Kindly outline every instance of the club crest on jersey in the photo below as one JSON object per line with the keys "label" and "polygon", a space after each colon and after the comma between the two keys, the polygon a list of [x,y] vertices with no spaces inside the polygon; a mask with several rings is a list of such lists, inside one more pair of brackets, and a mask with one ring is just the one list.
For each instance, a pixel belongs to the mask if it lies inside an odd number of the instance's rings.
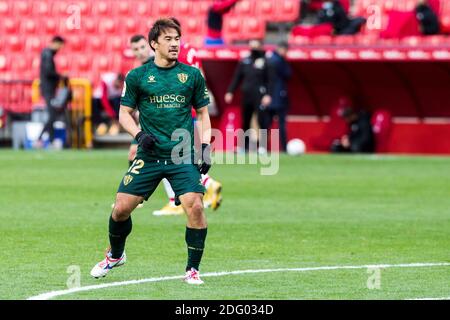
{"label": "club crest on jersey", "polygon": [[178,78],[181,83],[185,83],[187,81],[188,77],[188,75],[184,73],[179,73],[178,75],[177,73]]}
{"label": "club crest on jersey", "polygon": [[148,78],[148,83],[155,83],[156,82],[155,77],[156,76],[150,75]]}
{"label": "club crest on jersey", "polygon": [[126,186],[133,180],[133,176],[129,175],[126,175],[123,180],[124,185]]}

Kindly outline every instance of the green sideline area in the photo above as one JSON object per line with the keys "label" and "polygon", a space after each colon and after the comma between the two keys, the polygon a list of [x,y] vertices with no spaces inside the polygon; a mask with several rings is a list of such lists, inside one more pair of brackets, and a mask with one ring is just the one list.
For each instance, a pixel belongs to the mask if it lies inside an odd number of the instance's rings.
{"label": "green sideline area", "polygon": [[[251,269],[292,268],[331,266],[356,266],[370,264],[396,264],[450,262],[450,158],[441,157],[308,155],[297,157],[281,155],[278,175],[262,176],[258,165],[214,165],[210,174],[223,184],[223,204],[217,211],[207,210],[209,225],[206,248],[201,268],[201,273]],[[46,292],[67,289],[66,283],[71,274],[66,272],[70,266],[79,266],[81,286],[157,277],[183,275],[186,256],[184,238],[185,216],[156,217],[151,214],[167,202],[161,185],[150,200],[133,214],[133,231],[127,242],[127,265],[111,271],[105,279],[90,279],[89,271],[103,256],[107,243],[108,220],[118,183],[127,169],[127,151],[16,152],[0,150],[0,227],[2,254],[0,265],[0,299],[23,299]],[[147,283],[88,291],[61,296],[55,299],[397,299],[435,297],[450,297],[450,266],[420,267],[381,269],[378,289],[369,289],[367,284],[373,274],[364,269],[235,274],[218,277],[204,277],[204,286],[192,287],[179,280]]]}

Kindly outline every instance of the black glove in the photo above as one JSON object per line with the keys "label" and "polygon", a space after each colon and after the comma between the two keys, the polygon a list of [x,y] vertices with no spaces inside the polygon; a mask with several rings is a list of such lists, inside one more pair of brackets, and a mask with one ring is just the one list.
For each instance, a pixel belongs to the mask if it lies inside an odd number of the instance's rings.
{"label": "black glove", "polygon": [[142,131],[141,131],[137,134],[136,134],[135,138],[139,144],[145,152],[149,152],[149,151],[153,150],[155,143],[158,142],[159,144],[159,140],[152,134],[151,133],[149,134]]}
{"label": "black glove", "polygon": [[206,174],[209,170],[211,167],[211,149],[209,144],[203,143],[202,146],[202,151],[197,165],[199,170],[201,174]]}

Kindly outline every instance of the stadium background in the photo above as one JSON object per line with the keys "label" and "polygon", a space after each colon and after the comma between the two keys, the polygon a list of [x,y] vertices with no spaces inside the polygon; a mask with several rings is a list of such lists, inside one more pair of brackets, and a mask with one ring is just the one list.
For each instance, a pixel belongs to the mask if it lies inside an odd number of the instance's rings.
{"label": "stadium background", "polygon": [[[162,16],[175,16],[181,21],[184,30],[183,39],[199,49],[198,53],[202,60],[208,85],[215,98],[219,112],[213,119],[213,125],[221,129],[239,126],[239,94],[235,105],[227,106],[222,99],[238,60],[248,52],[244,40],[254,38],[266,38],[266,46],[269,51],[279,39],[287,39],[291,45],[288,56],[295,73],[289,85],[291,105],[288,122],[289,138],[300,138],[305,141],[308,151],[314,151],[310,139],[320,134],[342,97],[354,99],[357,106],[373,111],[387,111],[394,121],[378,139],[377,151],[382,152],[450,154],[450,39],[446,34],[450,29],[450,0],[430,0],[431,4],[438,14],[441,23],[442,35],[424,37],[418,34],[386,35],[390,11],[413,12],[416,0],[347,0],[341,1],[353,16],[365,16],[369,22],[358,35],[340,36],[307,34],[294,36],[290,31],[299,15],[299,0],[241,0],[224,18],[224,37],[227,45],[220,47],[203,47],[203,40],[206,30],[206,15],[212,0],[196,0],[154,1],[150,0],[52,1],[48,0],[26,1],[0,0],[0,101],[2,125],[0,138],[4,144],[9,145],[11,122],[18,115],[29,114],[34,107],[43,105],[31,90],[33,80],[38,77],[39,53],[56,33],[67,39],[65,48],[56,57],[58,72],[66,73],[72,78],[86,79],[91,88],[98,82],[100,74],[109,71],[125,73],[136,64],[129,51],[129,37],[137,33],[147,33],[153,21]],[[91,130],[85,89],[79,89],[75,94],[77,102],[71,107],[79,112],[75,126],[89,126],[78,131],[81,141],[74,147],[86,147],[85,135]]]}

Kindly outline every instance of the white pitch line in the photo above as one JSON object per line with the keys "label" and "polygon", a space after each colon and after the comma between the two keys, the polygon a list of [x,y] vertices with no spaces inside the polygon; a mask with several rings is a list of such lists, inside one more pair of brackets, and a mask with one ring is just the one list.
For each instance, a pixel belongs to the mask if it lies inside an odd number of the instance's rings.
{"label": "white pitch line", "polygon": [[[373,268],[414,268],[429,267],[450,266],[450,263],[411,263],[409,264],[385,264],[371,265],[349,266],[330,266],[314,267],[292,268],[265,269],[243,270],[216,272],[202,274],[202,277],[218,277],[227,275],[248,274],[254,273],[287,272],[291,271],[300,272],[328,270],[362,269]],[[74,293],[102,289],[112,287],[146,283],[153,282],[157,282],[180,279],[183,279],[184,276],[166,276],[162,277],[150,278],[145,279],[116,282],[74,288],[63,290],[53,291],[30,297],[26,300],[48,300],[56,297]]]}

